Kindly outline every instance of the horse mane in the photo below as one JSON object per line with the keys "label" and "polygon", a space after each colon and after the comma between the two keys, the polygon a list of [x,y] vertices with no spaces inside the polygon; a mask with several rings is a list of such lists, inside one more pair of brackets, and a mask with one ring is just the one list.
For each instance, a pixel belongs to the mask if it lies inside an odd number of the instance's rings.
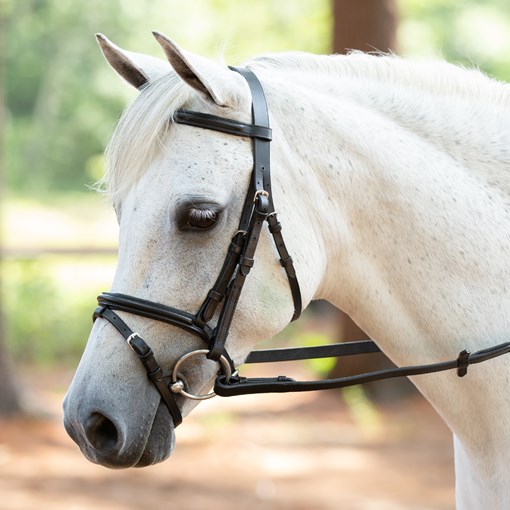
{"label": "horse mane", "polygon": [[325,74],[331,77],[361,79],[387,83],[443,95],[452,95],[475,99],[481,99],[506,106],[510,106],[510,85],[489,77],[476,68],[467,68],[440,60],[422,60],[399,57],[393,54],[371,53],[353,51],[346,55],[316,55],[303,52],[292,52],[262,55],[247,62],[248,67],[255,69],[266,69],[274,71],[296,71]]}
{"label": "horse mane", "polygon": [[110,138],[105,152],[106,170],[104,177],[95,185],[96,189],[109,195],[114,204],[119,202],[136,182],[143,171],[160,149],[164,148],[164,140],[170,127],[174,112],[185,104],[195,92],[174,72],[170,73],[154,80],[143,89],[138,96],[123,112]]}
{"label": "horse mane", "polygon": [[[355,51],[347,55],[322,56],[299,52],[262,55],[243,63],[253,70],[270,70],[272,76],[280,75],[285,81],[285,74],[293,73],[292,80],[296,79],[297,74],[320,74],[330,77],[347,78],[372,81],[378,88],[382,82],[415,90],[466,99],[485,104],[510,107],[510,85],[489,78],[477,69],[466,69],[441,61],[415,61],[385,54],[371,54]],[[123,113],[111,137],[106,150],[107,169],[104,177],[95,187],[107,192],[114,203],[119,203],[163,145],[174,112],[195,96],[196,92],[182,81],[174,71],[155,80],[142,90],[137,98]]]}

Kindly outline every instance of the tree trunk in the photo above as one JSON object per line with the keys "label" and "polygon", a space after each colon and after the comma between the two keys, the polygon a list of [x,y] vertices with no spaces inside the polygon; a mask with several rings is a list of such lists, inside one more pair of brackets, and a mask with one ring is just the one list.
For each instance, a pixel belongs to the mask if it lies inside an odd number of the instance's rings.
{"label": "tree trunk", "polygon": [[[396,0],[333,0],[334,24],[333,53],[344,53],[353,49],[364,51],[381,51],[385,52],[397,50],[396,34],[397,22]],[[383,354],[356,356],[338,360],[328,377],[341,377],[393,367],[393,363]],[[369,383],[364,386],[369,395],[374,399],[383,400],[406,394],[411,391],[412,385],[405,379],[403,383],[401,379]],[[338,322],[341,341],[352,341],[366,339],[367,335],[343,312],[339,312]]]}
{"label": "tree trunk", "polygon": [[0,418],[13,416],[21,412],[22,409],[20,399],[20,393],[16,384],[11,361],[7,350],[3,341],[3,336],[0,336]]}
{"label": "tree trunk", "polygon": [[349,50],[354,49],[365,51],[396,51],[397,47],[396,37],[397,19],[397,9],[395,0],[333,0],[334,27],[333,48],[333,53],[344,53]]}
{"label": "tree trunk", "polygon": [[[4,321],[3,320],[1,296],[0,297],[0,417],[13,416],[21,411],[20,394],[15,379],[11,361],[4,341],[5,337]],[[0,0],[0,213],[4,189],[4,173],[5,115],[5,93],[4,89],[5,69],[5,41],[4,37],[5,27],[5,13],[6,5],[4,0]],[[1,273],[2,267],[0,258],[0,290],[1,288]]]}

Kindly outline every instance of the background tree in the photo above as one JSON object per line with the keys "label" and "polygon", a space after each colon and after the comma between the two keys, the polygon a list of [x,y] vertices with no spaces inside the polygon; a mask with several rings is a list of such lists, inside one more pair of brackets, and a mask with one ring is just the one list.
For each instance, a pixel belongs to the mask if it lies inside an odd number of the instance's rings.
{"label": "background tree", "polygon": [[333,0],[333,15],[334,19],[333,48],[333,53],[344,53],[351,48],[363,51],[395,51],[397,47],[397,6],[395,0],[359,0],[355,2],[348,0]]}
{"label": "background tree", "polygon": [[[18,413],[21,409],[20,395],[18,389],[14,376],[11,360],[5,342],[5,333],[2,300],[0,296],[0,416],[10,416]],[[5,99],[4,89],[5,53],[5,39],[4,35],[5,25],[6,3],[2,0],[0,0],[0,214],[2,210],[1,206],[4,186],[4,153]]]}
{"label": "background tree", "polygon": [[[397,52],[397,31],[398,17],[396,0],[361,0],[354,2],[347,0],[333,0],[333,16],[334,20],[333,41],[333,53],[345,53],[350,50],[393,52]],[[339,377],[386,368],[394,365],[383,353],[378,355],[350,357],[348,364],[342,359],[338,360],[330,372],[328,377]],[[407,393],[411,387],[409,383],[398,380],[390,380],[385,382],[369,383],[364,386],[372,397],[381,399],[403,393]],[[367,334],[361,330],[347,314],[339,312],[338,322],[341,337],[343,341],[351,341],[369,338]]]}

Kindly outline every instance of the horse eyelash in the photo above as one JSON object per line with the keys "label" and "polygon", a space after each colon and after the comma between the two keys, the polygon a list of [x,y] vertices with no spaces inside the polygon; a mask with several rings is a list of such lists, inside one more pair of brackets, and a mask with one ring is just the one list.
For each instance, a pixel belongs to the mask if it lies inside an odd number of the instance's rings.
{"label": "horse eyelash", "polygon": [[215,211],[211,210],[196,209],[194,208],[189,211],[188,215],[188,219],[190,222],[195,221],[204,221],[211,220],[211,221],[216,219],[218,215]]}
{"label": "horse eyelash", "polygon": [[203,209],[193,208],[188,210],[185,223],[181,228],[200,231],[204,231],[212,229],[216,226],[219,215],[217,211],[210,209]]}

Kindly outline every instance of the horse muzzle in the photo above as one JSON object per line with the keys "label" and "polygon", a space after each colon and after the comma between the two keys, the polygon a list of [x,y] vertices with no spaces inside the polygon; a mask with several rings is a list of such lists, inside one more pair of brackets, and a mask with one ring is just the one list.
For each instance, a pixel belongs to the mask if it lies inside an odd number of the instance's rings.
{"label": "horse muzzle", "polygon": [[99,406],[90,407],[94,411],[85,411],[83,407],[72,407],[67,396],[64,402],[64,425],[67,432],[89,461],[106,467],[115,469],[133,467],[143,467],[161,462],[170,456],[175,446],[175,438],[174,427],[167,408],[164,403],[160,402],[152,421],[142,423],[133,430],[132,424],[113,417],[104,409],[99,410]]}

